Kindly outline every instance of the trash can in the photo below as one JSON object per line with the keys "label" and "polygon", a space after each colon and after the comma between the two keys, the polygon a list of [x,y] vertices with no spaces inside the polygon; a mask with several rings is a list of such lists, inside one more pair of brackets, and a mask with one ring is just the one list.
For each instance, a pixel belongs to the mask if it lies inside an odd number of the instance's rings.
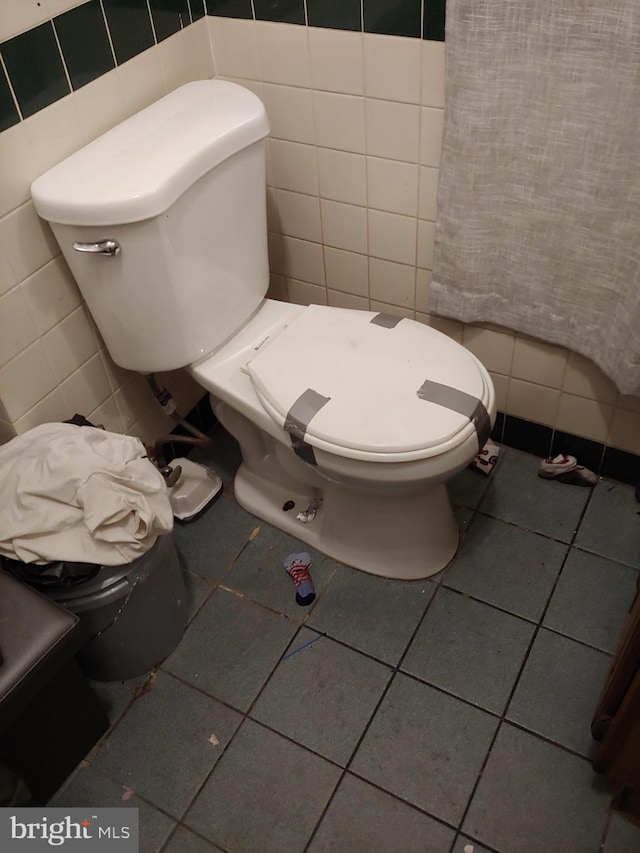
{"label": "trash can", "polygon": [[77,615],[85,634],[86,643],[77,656],[78,663],[89,678],[100,681],[117,681],[141,675],[154,668],[174,650],[184,633],[187,620],[187,606],[184,580],[171,533],[160,536],[149,550],[129,564],[117,566],[97,566],[89,564],[52,564],[40,566],[2,558],[2,567]]}

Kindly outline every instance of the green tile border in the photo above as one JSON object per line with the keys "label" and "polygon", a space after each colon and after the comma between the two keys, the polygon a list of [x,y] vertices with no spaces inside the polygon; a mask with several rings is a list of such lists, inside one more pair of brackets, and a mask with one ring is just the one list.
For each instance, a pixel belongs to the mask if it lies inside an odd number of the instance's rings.
{"label": "green tile border", "polygon": [[[95,37],[78,46],[69,38],[61,38],[62,52],[55,37],[54,24],[71,16],[81,20],[84,6],[94,5],[94,0],[87,0],[82,4],[0,44],[6,70],[0,68],[0,133],[70,93],[68,78],[76,89],[134,57],[205,15],[281,22],[347,31],[377,33],[443,41],[445,34],[445,0],[363,0],[364,21],[360,13],[360,0],[149,0],[149,6],[145,0],[103,0],[100,5],[104,26],[92,26]],[[116,59],[105,50],[104,36],[108,32]],[[83,30],[82,37],[87,39],[87,31]]]}

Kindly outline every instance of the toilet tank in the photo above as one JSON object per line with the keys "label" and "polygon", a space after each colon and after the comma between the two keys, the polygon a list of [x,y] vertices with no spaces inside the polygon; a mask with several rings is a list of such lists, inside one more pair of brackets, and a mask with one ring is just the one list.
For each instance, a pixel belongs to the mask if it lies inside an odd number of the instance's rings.
{"label": "toilet tank", "polygon": [[37,179],[30,188],[36,210],[50,225],[114,361],[124,368],[144,372],[167,370],[189,365],[211,353],[243,325],[263,299],[269,283],[266,216],[265,151],[268,122],[262,102],[249,90],[227,81],[205,80],[185,85],[123,122]]}

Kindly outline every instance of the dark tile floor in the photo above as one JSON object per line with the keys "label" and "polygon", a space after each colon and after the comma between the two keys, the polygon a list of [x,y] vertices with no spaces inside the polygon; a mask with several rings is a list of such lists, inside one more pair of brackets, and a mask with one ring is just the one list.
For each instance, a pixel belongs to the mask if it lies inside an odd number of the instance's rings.
{"label": "dark tile floor", "polygon": [[233,500],[231,479],[239,457],[232,441],[221,431],[209,457],[225,480],[225,492],[197,521],[176,528],[176,541],[186,570],[192,620],[180,645],[154,674],[120,684],[98,685],[114,725],[56,796],[51,805],[135,806],[140,809],[142,851],[260,853],[631,853],[640,850],[640,829],[612,810],[602,780],[590,768],[590,722],[640,570],[640,519],[632,488],[602,479],[592,491],[538,479],[536,457],[506,448],[492,477],[465,470],[450,486],[464,538],[457,556],[447,571],[427,581],[403,582],[368,576],[312,552],[317,599],[307,610],[295,605],[292,583],[281,566],[286,554],[307,547],[245,513]]}

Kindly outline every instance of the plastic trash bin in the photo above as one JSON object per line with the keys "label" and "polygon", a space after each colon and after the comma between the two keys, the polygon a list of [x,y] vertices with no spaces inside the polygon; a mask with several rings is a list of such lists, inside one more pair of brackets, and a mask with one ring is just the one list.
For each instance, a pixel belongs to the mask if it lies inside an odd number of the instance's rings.
{"label": "plastic trash bin", "polygon": [[78,616],[87,640],[77,659],[87,677],[100,681],[117,681],[141,675],[151,670],[174,650],[184,633],[187,620],[187,605],[183,574],[179,564],[172,533],[159,537],[150,550],[129,564],[118,566],[87,566],[85,576],[74,578],[74,582],[52,580],[50,576],[39,581],[36,572],[39,567],[14,561],[3,561],[3,567]]}

